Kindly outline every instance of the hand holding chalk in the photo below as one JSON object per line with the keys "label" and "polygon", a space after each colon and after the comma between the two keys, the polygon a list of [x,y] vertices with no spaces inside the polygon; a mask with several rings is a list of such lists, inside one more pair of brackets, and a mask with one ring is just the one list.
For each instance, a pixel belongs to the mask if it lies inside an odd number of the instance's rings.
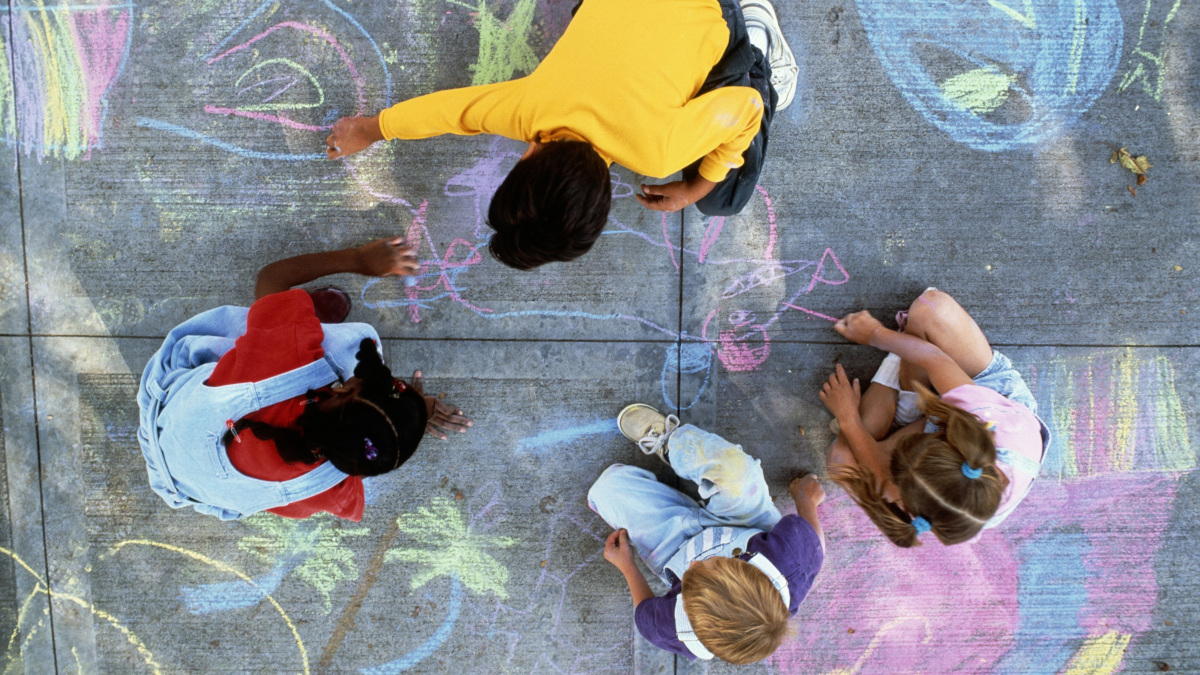
{"label": "hand holding chalk", "polygon": [[874,332],[884,326],[868,312],[864,310],[846,315],[834,324],[834,329],[841,335],[858,344],[869,345]]}
{"label": "hand holding chalk", "polygon": [[415,282],[415,275],[419,273],[420,265],[413,247],[404,245],[404,237],[394,237],[377,240],[356,249],[358,261],[357,270],[360,274],[377,277],[394,276],[402,276]]}

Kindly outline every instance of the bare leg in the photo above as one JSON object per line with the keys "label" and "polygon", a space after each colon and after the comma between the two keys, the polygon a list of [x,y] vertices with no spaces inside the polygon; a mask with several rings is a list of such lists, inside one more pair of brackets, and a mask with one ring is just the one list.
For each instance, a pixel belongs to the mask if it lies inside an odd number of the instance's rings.
{"label": "bare leg", "polygon": [[[935,289],[921,294],[910,307],[905,333],[925,340],[938,347],[955,361],[970,377],[975,377],[988,366],[992,358],[992,350],[983,333],[971,316],[947,293]],[[900,382],[904,390],[912,390],[917,383],[930,388],[928,376],[922,369],[904,360],[901,365]]]}
{"label": "bare leg", "polygon": [[890,430],[895,416],[898,396],[898,391],[877,382],[872,382],[863,394],[860,401],[859,412],[864,428],[874,439],[879,440],[885,438]]}

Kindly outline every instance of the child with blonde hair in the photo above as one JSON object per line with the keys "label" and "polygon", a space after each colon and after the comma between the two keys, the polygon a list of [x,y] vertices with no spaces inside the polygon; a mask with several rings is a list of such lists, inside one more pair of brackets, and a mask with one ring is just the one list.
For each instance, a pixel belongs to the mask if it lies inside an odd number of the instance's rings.
{"label": "child with blonde hair", "polygon": [[992,349],[978,325],[950,295],[930,287],[907,310],[896,315],[901,331],[889,330],[865,311],[850,314],[835,324],[835,330],[848,339],[890,352],[864,395],[857,379],[850,382],[840,364],[818,394],[836,418],[831,426],[838,435],[828,454],[829,476],[841,484],[892,542],[903,547],[920,545],[919,535],[930,531],[946,546],[975,540],[983,529],[998,526],[1029,492],[1050,441],[1049,429],[1036,415],[1036,401],[1008,358]]}
{"label": "child with blonde hair", "polygon": [[[681,423],[674,415],[665,416],[646,404],[633,404],[618,415],[618,428],[647,454],[654,454],[671,466],[679,477],[697,483],[704,506],[685,494],[659,482],[651,471],[618,463],[607,468],[588,492],[589,506],[616,530],[607,539],[604,555],[626,578],[635,607],[635,623],[640,633],[655,646],[690,659],[721,659],[734,664],[749,664],[771,656],[787,635],[789,618],[797,612],[824,560],[824,539],[816,510],[825,493],[812,474],[792,481],[789,489],[798,513],[783,518],[772,502],[759,462],[721,437]],[[650,569],[671,587],[665,595],[656,598],[634,561],[632,543]]]}

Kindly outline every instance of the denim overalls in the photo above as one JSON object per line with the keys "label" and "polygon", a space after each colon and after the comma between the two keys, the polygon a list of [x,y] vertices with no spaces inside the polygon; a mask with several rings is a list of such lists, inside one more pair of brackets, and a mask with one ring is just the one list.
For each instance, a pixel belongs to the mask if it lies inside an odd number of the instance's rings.
{"label": "denim overalls", "polygon": [[196,511],[230,520],[311,497],[339,484],[347,476],[327,461],[300,477],[282,482],[259,480],[240,473],[232,466],[222,440],[227,424],[255,411],[352,376],[360,340],[367,337],[379,342],[376,331],[367,324],[322,324],[324,358],[288,372],[258,382],[217,386],[204,385],[220,357],[233,347],[235,339],[246,333],[247,308],[227,306],[207,311],[175,327],[145,368],[138,394],[140,415],[139,442],[147,464],[150,486],[172,509],[191,505]]}

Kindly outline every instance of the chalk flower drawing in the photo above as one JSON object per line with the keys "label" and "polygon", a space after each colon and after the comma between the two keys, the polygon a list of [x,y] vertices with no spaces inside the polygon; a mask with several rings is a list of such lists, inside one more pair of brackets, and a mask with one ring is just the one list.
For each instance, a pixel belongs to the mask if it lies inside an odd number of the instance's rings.
{"label": "chalk flower drawing", "polygon": [[443,497],[437,497],[429,507],[421,507],[415,512],[401,515],[396,520],[398,529],[428,548],[398,548],[388,551],[385,561],[416,563],[424,568],[412,577],[411,588],[416,589],[439,577],[456,578],[469,589],[478,594],[490,593],[502,599],[507,599],[508,569],[488,553],[488,549],[510,548],[519,542],[511,537],[482,535],[473,531],[455,502]]}
{"label": "chalk flower drawing", "polygon": [[325,614],[331,612],[331,593],[342,580],[356,580],[360,575],[354,559],[354,551],[346,546],[343,540],[349,537],[360,537],[370,535],[369,527],[340,527],[330,515],[322,514],[302,521],[277,517],[272,515],[259,515],[246,519],[247,523],[260,530],[262,534],[243,537],[238,543],[239,550],[257,555],[277,567],[290,568],[295,575],[319,592],[323,598]]}

